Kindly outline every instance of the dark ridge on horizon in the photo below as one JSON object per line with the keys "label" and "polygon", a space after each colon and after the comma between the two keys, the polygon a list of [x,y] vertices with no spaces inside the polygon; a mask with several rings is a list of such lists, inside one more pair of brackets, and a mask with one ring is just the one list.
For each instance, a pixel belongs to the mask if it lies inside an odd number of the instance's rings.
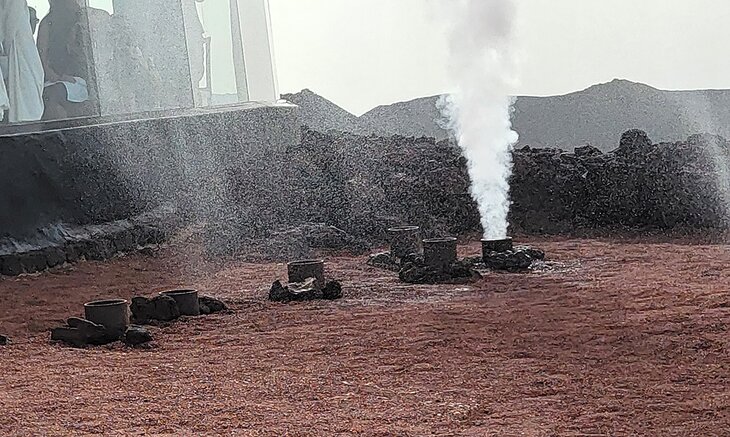
{"label": "dark ridge on horizon", "polygon": [[[521,135],[518,147],[526,145],[534,147],[557,147],[568,150],[580,145],[591,144],[605,151],[616,148],[616,140],[625,131],[636,128],[644,130],[657,142],[669,142],[698,133],[711,133],[730,138],[730,90],[661,90],[645,84],[622,79],[616,79],[609,82],[593,85],[583,90],[555,96],[520,96],[516,99],[513,116],[514,129]],[[301,106],[302,123],[320,131],[337,130],[361,134],[417,136],[427,136],[443,139],[450,135],[439,126],[440,115],[435,106],[439,96],[428,96],[391,104],[378,106],[358,117],[310,90],[306,89],[299,93],[282,95],[282,98]]]}

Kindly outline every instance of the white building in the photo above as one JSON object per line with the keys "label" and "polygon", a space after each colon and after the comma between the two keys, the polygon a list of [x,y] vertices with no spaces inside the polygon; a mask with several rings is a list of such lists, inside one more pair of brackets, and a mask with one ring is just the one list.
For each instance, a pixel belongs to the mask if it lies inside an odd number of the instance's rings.
{"label": "white building", "polygon": [[[88,22],[88,46],[93,65],[93,76],[89,82],[95,89],[95,115],[101,116],[185,109],[253,101],[273,102],[279,99],[272,50],[268,0],[77,0],[85,3]],[[42,19],[48,11],[48,0],[29,0],[28,5],[38,10],[38,17]]]}

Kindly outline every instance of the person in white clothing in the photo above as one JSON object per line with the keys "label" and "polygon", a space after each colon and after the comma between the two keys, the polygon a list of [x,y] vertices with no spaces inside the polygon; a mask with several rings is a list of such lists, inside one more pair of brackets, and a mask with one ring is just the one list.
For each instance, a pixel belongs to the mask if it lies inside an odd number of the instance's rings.
{"label": "person in white clothing", "polygon": [[49,12],[41,21],[38,28],[37,46],[45,73],[45,85],[44,98],[45,106],[44,120],[53,120],[94,115],[96,111],[95,104],[91,99],[89,82],[91,78],[92,64],[89,35],[89,22],[91,18],[91,10],[83,0],[49,0]]}
{"label": "person in white clothing", "polygon": [[34,41],[29,10],[26,0],[0,0],[0,34],[2,46],[2,74],[3,82],[0,87],[4,89],[5,93],[0,89],[0,108],[7,111],[9,123],[41,120],[44,109],[43,97],[44,79],[44,70]]}

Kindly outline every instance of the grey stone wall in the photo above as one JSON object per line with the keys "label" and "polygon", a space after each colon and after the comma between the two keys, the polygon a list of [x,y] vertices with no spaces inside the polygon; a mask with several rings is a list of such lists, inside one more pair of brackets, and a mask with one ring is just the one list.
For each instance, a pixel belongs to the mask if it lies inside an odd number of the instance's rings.
{"label": "grey stone wall", "polygon": [[245,201],[256,196],[242,194],[241,184],[231,182],[244,174],[248,183],[245,187],[250,193],[277,189],[281,182],[281,168],[286,149],[300,141],[298,109],[291,105],[248,105],[208,110],[193,110],[173,116],[90,125],[37,133],[0,136],[0,248],[20,246],[27,240],[37,246],[42,239],[54,240],[48,229],[58,225],[79,226],[93,225],[128,219],[164,206],[172,206],[181,217],[210,221],[223,219],[235,221],[254,212],[265,213],[261,205],[250,204]]}

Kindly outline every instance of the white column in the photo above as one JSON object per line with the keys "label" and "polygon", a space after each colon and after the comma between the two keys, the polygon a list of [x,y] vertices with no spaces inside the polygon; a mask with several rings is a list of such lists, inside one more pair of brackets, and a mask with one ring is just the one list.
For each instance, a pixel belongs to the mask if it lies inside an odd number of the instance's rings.
{"label": "white column", "polygon": [[[268,0],[230,0],[238,4],[238,23],[240,27],[240,37],[242,41],[246,88],[248,95],[248,100],[255,101],[276,102],[279,98],[276,74],[275,72]],[[236,33],[234,29],[234,48],[236,45]]]}

